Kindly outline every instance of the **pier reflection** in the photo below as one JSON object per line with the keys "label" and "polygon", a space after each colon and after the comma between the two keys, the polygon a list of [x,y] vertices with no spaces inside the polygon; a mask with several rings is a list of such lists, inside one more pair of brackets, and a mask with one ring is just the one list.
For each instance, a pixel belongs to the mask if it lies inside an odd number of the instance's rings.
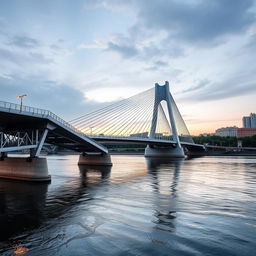
{"label": "pier reflection", "polygon": [[175,196],[176,190],[176,186],[177,188],[179,178],[180,170],[185,160],[181,159],[175,159],[175,160],[156,158],[147,158],[146,161],[149,174],[152,176],[153,180],[153,184],[155,189],[158,190],[160,189],[160,185],[159,183],[161,180],[161,175],[163,175],[167,170],[169,176],[171,171],[172,174],[173,172],[173,178],[171,183],[170,184],[170,191],[172,192],[172,196]]}
{"label": "pier reflection", "polygon": [[22,231],[39,226],[44,218],[44,210],[46,199],[47,192],[49,183],[39,183],[41,184],[27,182],[15,181],[4,180],[0,180],[0,225],[1,229],[0,236],[0,240],[5,240],[14,235]]}
{"label": "pier reflection", "polygon": [[80,166],[80,176],[74,177],[68,182],[62,184],[52,191],[48,192],[48,188],[49,184],[45,183],[35,183],[16,181],[0,180],[0,225],[1,229],[0,234],[0,241],[4,241],[17,234],[37,228],[48,221],[55,218],[59,218],[68,211],[72,211],[72,208],[87,200],[92,199],[91,191],[87,188],[97,185],[107,183],[109,178],[111,167],[93,166]]}
{"label": "pier reflection", "polygon": [[107,183],[110,177],[110,173],[112,168],[112,166],[104,166],[86,165],[79,165],[80,174],[82,179],[81,180],[84,187],[85,185],[86,187],[87,183],[91,183],[92,180],[94,184],[97,181],[101,183]]}
{"label": "pier reflection", "polygon": [[[183,159],[175,159],[175,160],[156,158],[147,158],[147,163],[148,171],[152,178],[152,186],[154,189],[155,195],[154,206],[155,212],[154,216],[157,218],[153,221],[156,225],[154,229],[168,232],[172,232],[175,228],[175,220],[177,216],[177,206],[178,186],[180,171],[184,161]],[[158,237],[154,238],[154,231],[152,234],[153,240],[157,240]],[[172,174],[172,180],[170,178]]]}

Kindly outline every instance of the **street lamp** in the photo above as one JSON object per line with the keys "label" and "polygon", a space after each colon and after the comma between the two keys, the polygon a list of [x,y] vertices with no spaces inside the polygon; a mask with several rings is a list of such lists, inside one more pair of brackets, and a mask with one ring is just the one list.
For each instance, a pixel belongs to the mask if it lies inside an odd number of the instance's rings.
{"label": "street lamp", "polygon": [[15,98],[17,98],[21,100],[20,107],[20,113],[22,110],[23,98],[27,96],[27,94],[22,94],[24,95],[20,95]]}
{"label": "street lamp", "polygon": [[90,134],[92,137],[92,131],[94,127],[92,127],[94,126],[90,127]]}

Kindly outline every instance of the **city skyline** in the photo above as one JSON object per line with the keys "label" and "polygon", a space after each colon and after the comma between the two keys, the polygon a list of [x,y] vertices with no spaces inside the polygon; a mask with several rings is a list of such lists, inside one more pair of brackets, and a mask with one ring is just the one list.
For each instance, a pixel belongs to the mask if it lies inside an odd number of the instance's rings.
{"label": "city skyline", "polygon": [[80,0],[74,2],[66,1],[0,1],[0,76],[1,100],[17,102],[16,95],[29,94],[24,100],[24,104],[49,109],[68,120],[153,87],[156,82],[163,85],[166,80],[170,82],[170,89],[191,134],[196,135],[206,132],[211,132],[220,127],[236,125],[242,127],[242,117],[256,110],[256,97],[256,67],[254,57],[256,46],[255,2],[251,0],[237,1],[209,1],[189,0],[183,1],[165,0],[154,2],[132,0],[128,1]]}

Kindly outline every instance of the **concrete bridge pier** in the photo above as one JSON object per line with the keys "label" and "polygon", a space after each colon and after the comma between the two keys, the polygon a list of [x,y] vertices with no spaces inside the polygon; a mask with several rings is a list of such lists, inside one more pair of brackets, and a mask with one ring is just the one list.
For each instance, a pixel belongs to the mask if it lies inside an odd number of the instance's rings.
{"label": "concrete bridge pier", "polygon": [[183,148],[178,146],[178,145],[175,147],[168,147],[163,148],[150,146],[148,145],[145,150],[145,152],[144,156],[146,157],[163,158],[171,158],[175,159],[176,158],[184,158],[185,156]]}
{"label": "concrete bridge pier", "polygon": [[1,161],[5,160],[3,159],[7,157],[7,152],[1,152],[0,155],[0,161]]}
{"label": "concrete bridge pier", "polygon": [[[19,150],[20,147],[18,146],[12,148],[8,148],[2,149],[0,160],[0,178],[4,178],[17,180],[36,181],[50,181],[51,177],[48,172],[47,162],[46,158],[38,158],[49,130],[50,129],[54,129],[54,127],[47,124],[47,127],[43,131],[36,145],[32,145],[30,148],[30,157],[9,157],[7,154],[8,150],[12,151]],[[22,140],[21,137],[17,139]]]}
{"label": "concrete bridge pier", "polygon": [[47,161],[46,158],[34,158],[14,157],[4,157],[0,162],[0,178],[4,178],[17,180],[36,181],[50,181],[51,177],[48,173]]}
{"label": "concrete bridge pier", "polygon": [[110,154],[102,153],[82,153],[79,158],[78,165],[86,165],[103,166],[112,166],[112,163],[111,159]]}

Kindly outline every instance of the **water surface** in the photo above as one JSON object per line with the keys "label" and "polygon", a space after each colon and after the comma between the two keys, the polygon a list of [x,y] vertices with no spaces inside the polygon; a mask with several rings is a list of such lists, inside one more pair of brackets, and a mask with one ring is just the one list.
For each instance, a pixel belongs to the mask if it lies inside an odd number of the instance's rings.
{"label": "water surface", "polygon": [[79,169],[77,165],[78,156],[48,156],[48,167],[52,177],[52,184],[35,184],[31,183],[0,180],[0,255],[13,255],[17,254],[32,255],[152,255],[256,255],[256,159],[237,157],[206,157],[189,160],[173,161],[166,161],[154,159],[148,160],[141,156],[126,156],[112,156],[114,167],[84,167]]}

